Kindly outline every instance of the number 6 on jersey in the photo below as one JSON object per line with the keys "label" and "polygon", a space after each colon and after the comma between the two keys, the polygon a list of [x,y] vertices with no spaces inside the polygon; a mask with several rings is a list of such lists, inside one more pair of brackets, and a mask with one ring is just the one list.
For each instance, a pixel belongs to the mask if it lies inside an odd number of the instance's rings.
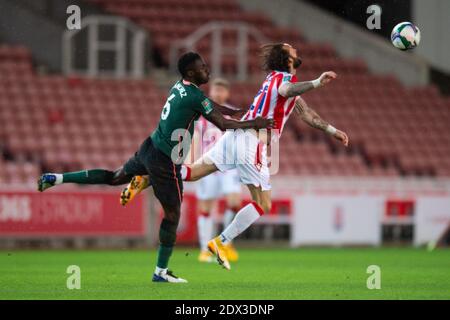
{"label": "number 6 on jersey", "polygon": [[170,112],[170,102],[175,96],[175,94],[173,94],[168,97],[167,101],[162,110],[161,117],[162,120],[166,120]]}

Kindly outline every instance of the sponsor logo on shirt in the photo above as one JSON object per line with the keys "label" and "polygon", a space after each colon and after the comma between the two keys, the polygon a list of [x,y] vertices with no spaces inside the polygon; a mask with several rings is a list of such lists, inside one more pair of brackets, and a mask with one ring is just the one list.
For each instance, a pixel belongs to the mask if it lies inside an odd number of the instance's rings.
{"label": "sponsor logo on shirt", "polygon": [[206,99],[202,101],[202,104],[207,115],[208,114],[212,111],[212,105],[209,99]]}

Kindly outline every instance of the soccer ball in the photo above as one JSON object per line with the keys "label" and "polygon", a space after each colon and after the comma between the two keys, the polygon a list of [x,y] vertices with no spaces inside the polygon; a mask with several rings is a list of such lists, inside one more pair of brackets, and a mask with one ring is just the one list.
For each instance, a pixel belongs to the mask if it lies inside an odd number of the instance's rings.
{"label": "soccer ball", "polygon": [[412,49],[419,45],[421,37],[419,28],[410,22],[401,22],[394,27],[391,33],[391,41],[393,45],[397,48],[401,50],[405,50]]}

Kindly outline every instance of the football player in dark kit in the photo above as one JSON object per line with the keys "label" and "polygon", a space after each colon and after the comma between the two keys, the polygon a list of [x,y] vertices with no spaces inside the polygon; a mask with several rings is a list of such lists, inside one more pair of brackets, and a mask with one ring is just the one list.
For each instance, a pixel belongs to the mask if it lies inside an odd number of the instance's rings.
{"label": "football player in dark kit", "polygon": [[204,95],[199,86],[208,83],[210,76],[209,69],[199,54],[190,51],[181,56],[178,62],[178,69],[182,77],[170,90],[168,98],[162,110],[158,127],[142,144],[137,152],[120,169],[113,171],[99,169],[78,171],[60,174],[50,173],[43,174],[38,181],[38,191],[43,191],[53,186],[64,183],[119,185],[129,183],[134,176],[148,175],[156,195],[164,210],[164,216],[160,226],[159,235],[159,245],[157,265],[152,280],[156,282],[167,282],[180,283],[188,281],[175,276],[168,268],[168,264],[176,239],[176,231],[180,216],[180,210],[183,194],[183,185],[181,175],[181,165],[188,152],[194,128],[194,123],[201,115],[214,124],[223,131],[227,129],[255,129],[272,128],[273,120],[259,118],[249,121],[238,121],[224,118],[221,112],[230,111],[228,108],[218,105]]}

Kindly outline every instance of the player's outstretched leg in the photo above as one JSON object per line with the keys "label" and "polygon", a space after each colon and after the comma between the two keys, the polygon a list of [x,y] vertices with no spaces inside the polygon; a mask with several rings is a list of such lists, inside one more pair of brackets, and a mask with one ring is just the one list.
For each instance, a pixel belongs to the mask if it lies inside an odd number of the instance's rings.
{"label": "player's outstretched leg", "polygon": [[82,170],[84,171],[61,173],[63,174],[53,173],[45,173],[41,175],[38,181],[38,191],[42,192],[49,188],[59,184],[67,183],[86,184],[95,184],[118,185],[124,184],[130,181],[133,176],[125,174],[123,167],[115,171],[111,171],[102,169]]}
{"label": "player's outstretched leg", "polygon": [[134,176],[130,182],[122,191],[120,197],[120,203],[124,206],[135,198],[135,196],[145,189],[151,185],[150,181],[148,176]]}
{"label": "player's outstretched leg", "polygon": [[[182,165],[181,172],[181,176],[183,181],[196,181],[203,177],[208,175],[218,170],[214,164],[206,164],[203,158],[197,161],[194,165],[190,166]],[[151,182],[148,176],[142,176],[136,175],[126,187],[122,191],[120,197],[120,202],[124,206],[134,199],[141,191],[150,186],[151,186]]]}
{"label": "player's outstretched leg", "polygon": [[270,198],[270,191],[262,191],[260,187],[256,187],[252,185],[247,185],[252,195],[253,201],[242,208],[236,215],[233,220],[221,234],[208,242],[208,249],[215,254],[220,265],[229,270],[230,266],[226,253],[226,246],[235,238],[243,232],[258,219],[262,215],[270,210],[271,201]]}
{"label": "player's outstretched leg", "polygon": [[[218,170],[214,164],[206,164],[203,157],[191,166],[182,165],[181,172],[181,176],[183,181],[196,181]],[[140,176],[136,175],[132,180],[126,187],[122,190],[120,198],[121,204],[125,206],[128,203],[133,199],[143,190],[152,185],[148,176]]]}

